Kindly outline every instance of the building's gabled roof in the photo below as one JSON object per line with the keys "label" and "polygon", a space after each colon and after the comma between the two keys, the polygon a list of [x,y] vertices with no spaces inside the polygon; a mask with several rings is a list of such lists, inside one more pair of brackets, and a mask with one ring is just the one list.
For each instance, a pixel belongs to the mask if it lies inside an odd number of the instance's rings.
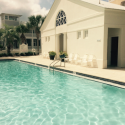
{"label": "building's gabled roof", "polygon": [[[77,4],[79,2],[83,2],[94,5],[100,7],[113,10],[123,10],[124,12],[125,8],[125,7],[120,5],[115,4],[108,2],[100,0],[69,0],[67,1],[75,2]],[[47,16],[45,21],[46,21],[50,13],[50,12],[54,6],[54,5],[56,2],[56,0],[55,0]],[[45,22],[44,22],[41,28],[41,31],[42,29],[45,24]]]}
{"label": "building's gabled roof", "polygon": [[[125,10],[125,7],[120,5],[115,4],[108,2],[107,2],[100,0],[80,0],[78,1],[82,1],[90,4],[97,5],[97,6],[109,9],[114,9],[121,10]],[[71,1],[73,0],[69,0]]]}

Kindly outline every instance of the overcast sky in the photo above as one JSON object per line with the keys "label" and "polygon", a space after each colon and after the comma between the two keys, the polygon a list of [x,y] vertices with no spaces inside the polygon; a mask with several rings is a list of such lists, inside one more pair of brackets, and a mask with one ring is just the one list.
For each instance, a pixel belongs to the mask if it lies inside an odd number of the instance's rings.
{"label": "overcast sky", "polygon": [[54,1],[55,0],[0,0],[0,13],[6,13],[17,14],[22,15],[21,20],[22,21],[27,21],[29,16],[31,15],[35,15],[39,14],[44,16],[45,15],[48,13]]}

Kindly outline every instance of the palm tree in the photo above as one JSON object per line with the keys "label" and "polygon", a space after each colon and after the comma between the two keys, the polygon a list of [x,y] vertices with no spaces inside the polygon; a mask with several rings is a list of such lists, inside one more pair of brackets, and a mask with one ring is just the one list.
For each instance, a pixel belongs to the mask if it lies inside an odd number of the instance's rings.
{"label": "palm tree", "polygon": [[16,27],[16,31],[17,33],[21,33],[21,34],[20,38],[22,43],[25,43],[26,39],[25,35],[23,34],[26,33],[29,31],[28,27],[23,24],[20,25]]}
{"label": "palm tree", "polygon": [[2,29],[0,29],[0,40],[3,35],[4,31],[3,29]]}
{"label": "palm tree", "polygon": [[10,49],[13,48],[14,40],[16,39],[19,43],[20,41],[19,34],[17,33],[15,28],[13,27],[12,27],[5,25],[4,33],[3,34],[2,38],[5,42],[6,40],[7,52],[9,55],[10,53]]}
{"label": "palm tree", "polygon": [[[4,31],[3,29],[0,29],[0,41],[1,42]],[[3,47],[0,42],[0,49],[0,51]]]}
{"label": "palm tree", "polygon": [[36,34],[37,40],[37,45],[38,53],[39,55],[39,41],[40,33],[40,29],[46,17],[42,17],[41,15],[33,16],[35,15],[28,17],[29,21],[27,24],[27,26],[28,26],[33,29],[34,29]]}

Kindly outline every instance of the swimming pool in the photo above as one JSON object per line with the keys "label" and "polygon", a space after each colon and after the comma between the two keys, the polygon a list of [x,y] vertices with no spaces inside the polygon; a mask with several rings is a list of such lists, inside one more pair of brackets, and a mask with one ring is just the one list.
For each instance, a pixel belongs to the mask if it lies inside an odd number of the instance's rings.
{"label": "swimming pool", "polygon": [[0,61],[0,125],[125,125],[125,90],[97,82],[73,76],[63,73],[55,71],[55,74],[47,69],[27,64],[15,61]]}

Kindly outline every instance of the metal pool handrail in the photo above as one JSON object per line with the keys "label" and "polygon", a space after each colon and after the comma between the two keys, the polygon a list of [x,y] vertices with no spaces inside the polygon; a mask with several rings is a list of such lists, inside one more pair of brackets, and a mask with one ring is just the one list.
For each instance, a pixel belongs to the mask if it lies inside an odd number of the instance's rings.
{"label": "metal pool handrail", "polygon": [[[54,68],[57,63],[60,61],[60,65],[59,65],[61,67],[61,60],[62,60],[62,58],[60,58],[60,60],[55,60],[49,65],[49,67],[48,66],[49,70],[50,70],[51,67],[51,65],[53,66],[53,71],[54,71]],[[65,67],[65,59],[64,59],[64,67]],[[54,63],[54,64],[53,63]],[[52,64],[53,64],[53,65]]]}
{"label": "metal pool handrail", "polygon": [[53,63],[57,60],[55,60],[48,66],[50,67],[52,63]]}
{"label": "metal pool handrail", "polygon": [[50,68],[50,67],[54,62],[59,61],[61,60],[54,60],[49,66],[49,70]]}
{"label": "metal pool handrail", "polygon": [[[54,71],[54,66],[60,61],[62,60],[57,60],[57,62],[53,65],[53,69]],[[61,65],[60,64],[60,66],[61,66]]]}

